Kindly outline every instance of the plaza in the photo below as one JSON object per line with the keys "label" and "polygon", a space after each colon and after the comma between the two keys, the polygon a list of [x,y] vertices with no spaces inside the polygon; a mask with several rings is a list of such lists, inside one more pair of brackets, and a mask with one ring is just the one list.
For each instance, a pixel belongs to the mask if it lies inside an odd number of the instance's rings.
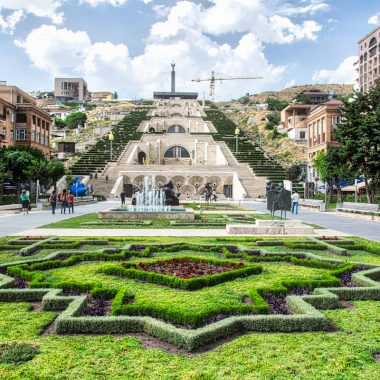
{"label": "plaza", "polygon": [[0,379],[19,380],[299,380],[380,380],[380,9],[377,2],[314,0],[197,1],[57,0],[0,2],[0,116]]}

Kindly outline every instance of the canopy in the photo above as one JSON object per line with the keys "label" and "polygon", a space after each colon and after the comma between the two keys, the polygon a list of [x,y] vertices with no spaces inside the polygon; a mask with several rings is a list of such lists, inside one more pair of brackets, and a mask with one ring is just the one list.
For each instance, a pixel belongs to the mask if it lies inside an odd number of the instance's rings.
{"label": "canopy", "polygon": [[[355,185],[350,185],[348,186],[342,187],[342,192],[355,192]],[[363,188],[365,188],[365,182],[364,182],[357,183],[357,187],[356,185],[357,190],[359,190]]]}

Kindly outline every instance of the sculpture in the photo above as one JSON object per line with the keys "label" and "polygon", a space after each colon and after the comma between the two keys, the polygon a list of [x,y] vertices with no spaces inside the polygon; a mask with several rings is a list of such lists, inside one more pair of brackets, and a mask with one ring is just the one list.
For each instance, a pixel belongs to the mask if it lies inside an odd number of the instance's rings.
{"label": "sculpture", "polygon": [[277,188],[275,188],[272,182],[268,181],[266,187],[267,193],[266,191],[267,199],[267,208],[271,213],[272,217],[274,217],[275,211],[280,210],[281,212],[281,219],[283,216],[283,212],[285,212],[285,220],[286,218],[286,211],[291,211],[291,192],[285,189],[282,183],[279,184]]}

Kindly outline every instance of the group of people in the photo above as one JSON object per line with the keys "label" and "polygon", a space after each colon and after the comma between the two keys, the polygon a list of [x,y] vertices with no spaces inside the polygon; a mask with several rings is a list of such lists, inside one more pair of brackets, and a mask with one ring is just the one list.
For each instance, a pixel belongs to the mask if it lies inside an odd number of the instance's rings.
{"label": "group of people", "polygon": [[66,213],[66,209],[68,209],[68,213],[74,213],[74,196],[72,192],[72,191],[64,189],[61,194],[60,193],[58,197],[55,190],[53,191],[49,199],[49,201],[51,205],[52,214],[55,214],[56,206],[57,206],[57,202],[58,198],[61,203],[61,213],[65,214]]}

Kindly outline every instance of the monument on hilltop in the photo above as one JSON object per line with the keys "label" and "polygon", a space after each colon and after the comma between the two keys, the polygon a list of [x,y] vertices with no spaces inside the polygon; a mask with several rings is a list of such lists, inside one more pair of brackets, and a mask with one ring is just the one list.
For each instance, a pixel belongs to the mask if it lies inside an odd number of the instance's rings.
{"label": "monument on hilltop", "polygon": [[176,82],[175,64],[174,60],[171,64],[172,69],[171,72],[171,91],[169,92],[154,92],[153,94],[153,98],[156,99],[191,99],[195,100],[199,97],[197,92],[177,92],[176,89]]}

